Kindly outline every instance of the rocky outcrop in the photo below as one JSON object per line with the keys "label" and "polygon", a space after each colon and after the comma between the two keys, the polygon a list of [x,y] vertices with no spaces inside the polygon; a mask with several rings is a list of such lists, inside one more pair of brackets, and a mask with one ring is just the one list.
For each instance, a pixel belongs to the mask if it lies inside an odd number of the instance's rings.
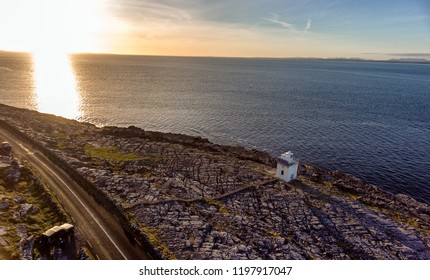
{"label": "rocky outcrop", "polygon": [[19,258],[22,260],[32,260],[33,258],[33,254],[34,236],[30,236],[28,235],[26,227],[20,225],[16,227],[17,234],[20,238],[19,245]]}
{"label": "rocky outcrop", "polygon": [[7,234],[7,230],[6,227],[0,226],[0,246],[6,247],[7,245],[8,247],[8,242],[2,237],[5,236]]}
{"label": "rocky outcrop", "polygon": [[42,147],[53,153],[62,166],[85,180],[86,186],[102,201],[109,200],[111,208],[128,218],[127,227],[131,233],[155,247],[154,251],[166,258],[195,259],[430,259],[430,207],[405,195],[388,193],[355,177],[336,171],[329,171],[306,165],[299,166],[299,179],[288,184],[274,180],[274,159],[265,153],[238,148],[215,145],[202,138],[145,131],[136,127],[124,128],[111,127],[103,128],[29,111],[24,114],[19,109],[10,109],[3,117],[14,127],[36,141]]}
{"label": "rocky outcrop", "polygon": [[[20,165],[17,159],[13,159],[12,156],[1,156],[0,161],[0,259],[33,259],[35,246],[38,236],[46,230],[46,226],[54,225],[66,219],[62,211],[40,182],[27,167]],[[14,184],[7,184],[5,180],[12,169],[18,170],[20,175]],[[62,253],[62,258],[74,258],[75,254],[70,254],[66,256]],[[43,258],[39,250],[36,257]]]}

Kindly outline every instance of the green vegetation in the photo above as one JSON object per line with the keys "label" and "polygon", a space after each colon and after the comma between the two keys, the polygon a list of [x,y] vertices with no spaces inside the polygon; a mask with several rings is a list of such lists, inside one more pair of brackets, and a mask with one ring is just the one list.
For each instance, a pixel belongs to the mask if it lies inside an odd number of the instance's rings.
{"label": "green vegetation", "polygon": [[90,248],[88,248],[84,246],[85,247],[82,247],[83,252],[87,255],[89,260],[95,260],[94,256],[92,254],[89,249]]}
{"label": "green vegetation", "polygon": [[176,259],[172,252],[170,252],[168,248],[163,244],[159,238],[160,234],[160,230],[154,228],[146,227],[141,227],[140,229],[146,236],[152,245],[156,247],[162,254],[165,258],[171,260]]}
{"label": "green vegetation", "polygon": [[58,149],[63,150],[65,149],[65,146],[63,142],[56,142],[54,146]]}
{"label": "green vegetation", "polygon": [[227,214],[228,212],[229,211],[225,208],[224,204],[219,201],[211,199],[208,199],[204,201],[209,205],[215,206],[219,212],[223,214]]}
{"label": "green vegetation", "polygon": [[61,139],[69,139],[69,135],[63,132],[58,132],[54,134],[54,137]]}
{"label": "green vegetation", "polygon": [[[9,245],[3,249],[3,256],[9,259],[19,259],[19,247],[20,237],[17,233],[17,227],[25,228],[28,236],[32,235],[37,236],[54,225],[65,222],[67,218],[63,210],[53,198],[45,187],[37,182],[37,181],[28,168],[21,168],[21,178],[19,183],[12,187],[5,188],[2,180],[0,182],[0,195],[3,201],[5,201],[11,206],[8,210],[3,212],[0,216],[0,224],[7,229],[7,233],[3,237]],[[32,204],[32,208],[24,215],[18,215],[18,211],[23,203]]]}
{"label": "green vegetation", "polygon": [[429,226],[424,226],[422,225],[415,219],[390,210],[384,207],[379,206],[371,205],[364,203],[366,205],[371,209],[377,213],[381,212],[389,216],[394,220],[400,224],[411,226],[413,228],[426,234],[430,235],[430,231],[428,227]]}
{"label": "green vegetation", "polygon": [[88,144],[86,145],[85,146],[85,153],[91,157],[95,157],[100,159],[113,160],[119,161],[132,160],[144,159],[144,158],[134,153],[123,153],[119,152],[117,148],[113,147],[96,147]]}
{"label": "green vegetation", "polygon": [[277,232],[266,229],[264,229],[264,232],[269,235],[273,238],[275,238],[279,237],[279,233]]}
{"label": "green vegetation", "polygon": [[123,204],[123,208],[124,208],[125,215],[128,221],[132,224],[137,224],[137,220],[133,211],[133,206],[131,206],[127,204]]}

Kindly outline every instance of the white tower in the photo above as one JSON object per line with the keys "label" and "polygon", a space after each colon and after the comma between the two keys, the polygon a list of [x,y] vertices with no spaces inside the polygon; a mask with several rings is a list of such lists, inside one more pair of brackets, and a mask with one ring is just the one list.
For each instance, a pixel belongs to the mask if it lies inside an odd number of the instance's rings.
{"label": "white tower", "polygon": [[292,180],[297,178],[298,165],[298,161],[295,160],[291,151],[288,151],[284,153],[280,155],[281,156],[277,158],[277,166],[276,177],[286,182],[288,182]]}

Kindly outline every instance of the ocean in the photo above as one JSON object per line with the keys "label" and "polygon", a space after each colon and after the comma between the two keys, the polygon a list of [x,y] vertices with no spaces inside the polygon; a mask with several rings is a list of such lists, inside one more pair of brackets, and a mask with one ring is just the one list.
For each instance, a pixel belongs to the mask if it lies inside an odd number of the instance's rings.
{"label": "ocean", "polygon": [[[51,73],[39,65],[33,63],[32,57],[24,54],[0,53],[0,103],[52,113],[57,113],[42,104],[52,101],[51,108],[61,109],[58,114],[71,110],[71,115],[64,116],[100,125],[135,126],[148,130],[189,134],[204,137],[215,143],[242,146],[264,150],[274,156],[290,149],[302,162],[349,173],[392,192],[408,194],[420,201],[430,204],[430,64],[286,59],[207,58],[103,55],[83,54],[70,56],[73,87],[58,77],[62,67]],[[39,72],[44,70],[47,77],[43,83],[58,82],[53,91],[43,99],[39,96],[49,87],[43,87]],[[69,85],[65,90],[60,89],[63,84]],[[74,95],[72,99],[65,97],[69,95]],[[69,100],[77,100],[75,104]]]}

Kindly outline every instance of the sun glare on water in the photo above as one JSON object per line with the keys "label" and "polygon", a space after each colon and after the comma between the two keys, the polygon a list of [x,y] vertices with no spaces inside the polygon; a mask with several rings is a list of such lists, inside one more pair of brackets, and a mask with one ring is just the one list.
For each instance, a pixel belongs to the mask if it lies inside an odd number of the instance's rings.
{"label": "sun glare on water", "polygon": [[76,79],[68,54],[72,52],[91,51],[96,48],[92,33],[100,22],[98,21],[97,6],[98,0],[87,1],[83,0],[43,0],[32,2],[33,7],[32,14],[33,22],[28,22],[28,28],[33,29],[32,41],[27,43],[33,55],[35,90],[35,95],[34,99],[37,105],[37,110],[42,112],[49,113],[69,118],[77,118],[81,117],[80,106],[80,95],[77,89]]}
{"label": "sun glare on water", "polygon": [[37,110],[41,112],[49,113],[69,118],[78,118],[80,115],[80,96],[76,88],[76,83],[75,78],[68,55],[64,53],[41,52],[33,53],[34,73],[34,78],[36,86],[36,103],[38,107]]}

